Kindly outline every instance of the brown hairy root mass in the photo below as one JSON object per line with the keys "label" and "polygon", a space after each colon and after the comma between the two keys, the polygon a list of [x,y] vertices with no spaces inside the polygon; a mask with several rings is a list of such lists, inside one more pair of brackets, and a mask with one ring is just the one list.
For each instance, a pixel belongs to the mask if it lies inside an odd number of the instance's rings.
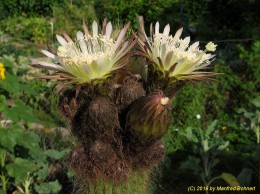
{"label": "brown hairy root mass", "polygon": [[90,148],[89,153],[86,153],[86,151],[82,145],[75,147],[72,151],[70,155],[70,165],[72,169],[76,172],[77,176],[85,182],[85,183],[94,184],[99,181],[111,182],[114,184],[119,184],[128,179],[130,175],[131,171],[131,163],[123,159],[119,159],[110,144],[101,142],[102,141],[96,140]]}
{"label": "brown hairy root mass", "polygon": [[101,97],[97,97],[91,101],[86,111],[82,116],[81,125],[85,135],[86,134],[87,134],[91,136],[95,139],[102,139],[109,142],[114,142],[118,143],[118,140],[120,143],[121,138],[119,133],[120,127],[118,116],[118,113],[114,103],[109,100],[108,98],[103,97],[99,96]]}
{"label": "brown hairy root mass", "polygon": [[96,140],[92,146],[91,146],[89,155],[92,161],[102,174],[104,179],[115,184],[119,183],[127,179],[130,173],[131,166],[130,163],[119,158],[117,156],[111,145],[111,144],[103,142],[99,140]]}
{"label": "brown hairy root mass", "polygon": [[145,96],[145,91],[141,82],[138,81],[139,77],[137,76],[128,76],[127,79],[126,77],[122,86],[118,91],[117,97],[116,98],[116,102],[119,112],[120,112],[126,108],[134,102],[134,101],[143,96]]}
{"label": "brown hairy root mass", "polygon": [[141,151],[141,150],[134,155],[133,156],[132,158],[133,168],[135,168],[139,170],[149,170],[155,167],[162,161],[163,161],[165,154],[165,148],[161,140],[160,140],[156,142],[149,147]]}
{"label": "brown hairy root mass", "polygon": [[59,99],[59,109],[63,116],[69,120],[70,122],[75,115],[79,107],[84,104],[88,102],[89,102],[90,98],[85,92],[81,90],[77,96],[76,91],[77,90],[70,89],[66,90],[65,90],[61,95]]}
{"label": "brown hairy root mass", "polygon": [[73,120],[72,125],[72,132],[82,143],[87,144],[91,139],[92,141],[99,140],[103,140],[107,142],[111,142],[118,146],[121,144],[120,125],[119,126],[118,113],[115,105],[109,98],[98,96],[92,100],[89,104],[85,104],[79,108]]}
{"label": "brown hairy root mass", "polygon": [[118,159],[113,166],[110,167],[109,171],[107,171],[107,176],[109,181],[110,181],[114,184],[119,184],[127,180],[129,177],[130,176],[132,167],[130,162],[126,160],[122,159]]}
{"label": "brown hairy root mass", "polygon": [[82,177],[80,178],[87,182],[92,182],[98,180],[102,177],[102,173],[99,170],[92,162],[90,159],[89,155],[85,153],[84,146],[80,145],[79,145],[72,150],[70,156],[70,165],[72,169],[76,172],[77,176]]}
{"label": "brown hairy root mass", "polygon": [[121,87],[121,84],[118,84],[115,78],[113,77],[109,77],[111,78],[108,78],[105,82],[98,86],[98,93],[104,96],[108,96],[114,103],[116,97],[116,93],[117,89]]}
{"label": "brown hairy root mass", "polygon": [[89,153],[90,158],[91,160],[102,172],[106,172],[113,164],[114,166],[116,159],[117,161],[117,156],[112,147],[111,144],[105,142],[99,141],[101,140],[96,140],[92,145],[90,148]]}
{"label": "brown hairy root mass", "polygon": [[72,125],[71,130],[72,134],[78,138],[82,143],[89,144],[89,143],[94,141],[94,139],[91,135],[91,134],[86,133],[83,126],[84,126],[83,122],[82,122],[86,112],[87,112],[87,107],[88,109],[89,104],[84,104],[83,106],[79,107],[79,108],[76,113],[73,119],[72,120]]}
{"label": "brown hairy root mass", "polygon": [[88,110],[88,117],[85,117],[86,121],[89,122],[89,123],[95,132],[101,132],[100,129],[109,128],[119,128],[119,126],[118,113],[114,103],[109,99],[105,97],[100,96],[98,97],[97,97],[90,102]]}

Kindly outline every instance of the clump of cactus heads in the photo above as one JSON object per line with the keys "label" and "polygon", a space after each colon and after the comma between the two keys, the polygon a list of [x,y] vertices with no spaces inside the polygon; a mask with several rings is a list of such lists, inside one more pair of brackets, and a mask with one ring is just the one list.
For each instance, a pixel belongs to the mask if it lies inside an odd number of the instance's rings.
{"label": "clump of cactus heads", "polygon": [[[170,25],[165,26],[163,33],[159,33],[159,22],[155,26],[155,31],[151,30],[151,37],[147,37],[143,31],[144,39],[138,38],[135,34],[129,38],[125,38],[129,24],[124,27],[120,32],[114,35],[111,22],[103,21],[102,30],[99,34],[97,22],[93,22],[91,34],[84,22],[83,24],[84,33],[79,31],[75,42],[65,33],[61,36],[57,36],[60,45],[57,51],[50,49],[41,52],[52,59],[54,63],[40,62],[31,66],[54,71],[52,75],[38,77],[45,79],[54,79],[61,85],[57,91],[61,93],[59,107],[62,114],[71,126],[71,131],[79,143],[70,153],[70,166],[75,172],[84,187],[82,192],[106,194],[111,193],[146,193],[151,171],[163,160],[165,153],[165,148],[162,142],[163,137],[170,125],[172,120],[171,109],[171,104],[173,97],[180,88],[189,81],[214,80],[215,73],[205,71],[215,56],[207,53],[215,50],[216,45],[209,43],[204,50],[200,50],[198,42],[189,46],[190,38],[180,39],[182,29],[178,30],[173,38],[170,34]],[[139,46],[132,54],[138,57],[136,61],[128,59],[130,50],[135,47],[137,41]]]}

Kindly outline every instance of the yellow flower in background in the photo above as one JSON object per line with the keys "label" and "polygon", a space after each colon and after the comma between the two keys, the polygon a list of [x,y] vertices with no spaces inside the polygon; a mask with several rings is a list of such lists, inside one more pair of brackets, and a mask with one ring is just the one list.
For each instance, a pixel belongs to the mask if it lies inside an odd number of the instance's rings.
{"label": "yellow flower in background", "polygon": [[0,65],[0,79],[3,80],[5,79],[5,69],[3,64],[1,62]]}
{"label": "yellow flower in background", "polygon": [[228,130],[229,129],[225,126],[224,125],[221,129],[222,132],[226,133]]}

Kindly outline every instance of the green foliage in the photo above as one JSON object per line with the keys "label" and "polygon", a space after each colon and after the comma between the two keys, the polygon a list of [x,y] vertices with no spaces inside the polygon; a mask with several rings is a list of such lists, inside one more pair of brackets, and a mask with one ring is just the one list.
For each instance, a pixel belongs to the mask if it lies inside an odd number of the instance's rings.
{"label": "green foliage", "polygon": [[256,143],[259,144],[260,144],[260,98],[258,95],[258,97],[252,100],[251,99],[250,110],[246,110],[245,108],[238,109],[240,110],[238,112],[243,114],[243,117],[241,118],[242,122],[241,120],[242,127],[248,130],[253,130],[254,134],[255,132],[256,139]]}
{"label": "green foliage", "polygon": [[[173,126],[167,136],[168,141],[172,141],[175,137],[173,130],[177,128],[179,129],[186,128],[190,126],[197,127],[205,127],[216,118],[218,118],[222,130],[221,135],[222,135],[232,142],[237,142],[249,144],[253,143],[253,139],[246,130],[241,130],[240,125],[241,119],[236,112],[244,105],[248,106],[250,100],[254,99],[258,94],[259,86],[258,82],[259,78],[259,67],[258,63],[259,51],[259,44],[258,41],[253,44],[253,48],[249,50],[240,46],[240,61],[245,61],[238,66],[240,67],[233,67],[230,65],[224,64],[223,58],[220,57],[215,64],[214,71],[219,72],[224,74],[217,77],[219,82],[210,84],[204,83],[193,85],[187,85],[177,94],[173,104]],[[179,139],[178,138],[177,145],[171,144],[171,148],[176,147],[181,148],[179,142],[186,142]],[[196,119],[196,115],[201,115],[201,119]]]}
{"label": "green foliage", "polygon": [[238,176],[238,178],[237,178],[239,183],[240,183],[241,186],[247,186],[251,185],[252,179],[252,171],[253,173],[252,169],[248,168],[243,168]]}
{"label": "green foliage", "polygon": [[[95,10],[100,19],[104,18],[105,17],[109,19],[110,20],[116,20],[117,23],[126,23],[130,21],[131,21],[131,25],[136,31],[137,27],[137,16],[142,15],[144,16],[147,27],[150,23],[154,23],[157,21],[161,21],[164,25],[165,19],[166,16],[167,18],[167,14],[165,13],[167,9],[173,8],[173,10],[171,10],[171,14],[174,14],[174,6],[178,5],[178,0],[167,0],[163,1],[155,0],[157,1],[133,0],[129,1],[121,0],[96,0],[95,3]],[[175,10],[177,10],[176,7]]]}
{"label": "green foliage", "polygon": [[0,2],[0,20],[11,17],[18,16],[26,16],[30,17],[34,16],[50,16],[52,13],[52,6],[56,3],[60,3],[63,1],[59,0],[40,0],[42,1],[34,0],[6,0]]}
{"label": "green foliage", "polygon": [[44,183],[40,185],[36,185],[35,190],[39,193],[45,193],[56,194],[60,193],[61,187],[61,186],[57,180],[56,181],[48,182],[49,183]]}
{"label": "green foliage", "polygon": [[242,46],[238,47],[240,48],[240,58],[246,63],[245,66],[245,72],[248,76],[248,82],[252,82],[253,83],[255,87],[254,89],[255,91],[259,91],[260,87],[260,68],[259,64],[260,58],[260,41],[257,41],[252,44],[252,48],[248,50],[244,47]]}
{"label": "green foliage", "polygon": [[231,0],[227,1],[223,0],[192,0],[188,1],[183,1],[183,16],[186,20],[189,28],[193,34],[193,35],[212,40],[231,39],[246,38],[244,39],[252,38],[259,39],[259,15],[258,10],[260,5],[259,1],[254,1],[247,0],[243,1],[237,0]]}
{"label": "green foliage", "polygon": [[30,41],[41,44],[45,44],[49,42],[50,42],[52,34],[51,24],[50,23],[46,18],[36,17],[27,18],[20,16],[18,17],[10,18],[3,20],[0,24],[0,28],[3,29],[3,32],[12,36],[16,38],[17,39],[21,39]]}
{"label": "green foliage", "polygon": [[[17,59],[11,56],[6,56],[0,59],[6,71],[5,70],[6,79],[0,81],[0,148],[0,157],[1,165],[0,172],[2,193],[12,192],[16,192],[28,194],[36,192],[41,193],[59,193],[61,186],[58,180],[54,181],[50,180],[48,171],[49,167],[49,161],[57,162],[63,159],[69,150],[65,149],[61,151],[54,149],[55,146],[46,145],[46,137],[41,136],[29,127],[31,123],[45,123],[39,120],[39,114],[35,114],[40,107],[31,96],[37,96],[38,94],[35,87],[42,91],[45,88],[40,88],[40,85],[36,85],[35,80],[28,79],[27,74],[29,70],[27,64],[28,60],[20,55]],[[38,102],[42,100],[51,101],[46,99],[39,99]],[[42,149],[42,144],[45,147],[43,147],[46,151]]]}
{"label": "green foliage", "polygon": [[[46,179],[48,175],[48,167],[47,158],[41,150],[40,145],[41,140],[39,136],[35,132],[31,131],[27,131],[21,126],[16,124],[12,124],[6,128],[0,127],[1,141],[0,145],[0,149],[1,153],[5,153],[6,155],[1,154],[2,165],[1,166],[2,175],[6,179],[10,180],[8,185],[13,184],[18,187],[24,183],[30,177],[34,179],[30,181],[31,185],[35,185],[43,183]],[[43,170],[46,172],[43,175]],[[15,181],[11,182],[12,178]],[[52,193],[51,191],[48,193]],[[25,118],[22,119],[26,120]]]}
{"label": "green foliage", "polygon": [[198,129],[193,129],[189,127],[182,133],[188,140],[191,144],[189,146],[193,155],[189,155],[187,160],[180,165],[181,169],[190,169],[193,173],[201,178],[205,186],[209,186],[215,179],[221,178],[225,180],[230,186],[238,185],[236,178],[232,175],[227,173],[223,173],[219,176],[215,177],[214,178],[213,171],[219,163],[221,161],[217,158],[221,155],[222,150],[224,150],[229,146],[229,142],[218,136],[219,134],[218,128],[219,128],[217,119],[208,126],[206,130]]}
{"label": "green foliage", "polygon": [[55,34],[59,34],[63,31],[67,32],[69,34],[74,33],[73,37],[77,31],[80,30],[82,31],[82,23],[83,19],[89,24],[93,22],[93,20],[97,18],[96,17],[94,7],[94,0],[87,0],[71,1],[67,0],[61,5],[55,5],[53,8],[53,15],[54,19],[53,22],[54,30]]}
{"label": "green foliage", "polygon": [[[22,115],[23,118],[26,118],[26,122],[41,122],[35,118],[37,117],[41,120],[46,121],[45,124],[50,125],[55,122],[60,122],[59,115],[56,106],[53,106],[53,104],[57,104],[57,98],[54,97],[52,90],[53,86],[51,82],[47,84],[39,80],[32,79],[28,74],[30,68],[28,58],[25,59],[21,56],[15,58],[12,56],[4,56],[0,61],[3,63],[6,70],[6,79],[0,82],[0,92],[4,95],[1,99],[4,103],[4,108],[3,113],[12,120],[16,122],[20,120]],[[12,103],[8,106],[6,105],[9,98],[12,98]],[[45,112],[50,112],[50,114],[46,114]],[[42,95],[37,95],[40,93]],[[25,105],[29,104],[30,106]]]}
{"label": "green foliage", "polygon": [[48,150],[44,153],[47,155],[47,156],[55,160],[59,160],[61,159],[67,154],[68,150],[59,151],[52,149]]}
{"label": "green foliage", "polygon": [[[218,44],[219,53],[214,65],[214,71],[224,73],[216,78],[221,82],[208,84],[204,83],[187,85],[177,94],[173,104],[173,123],[164,140],[167,147],[168,156],[180,152],[183,156],[179,158],[173,158],[171,161],[176,169],[173,174],[175,179],[181,180],[182,186],[185,190],[187,177],[176,167],[181,166],[189,169],[195,174],[204,173],[204,182],[217,175],[229,181],[233,177],[220,172],[227,171],[237,175],[240,185],[257,185],[256,178],[260,178],[259,165],[260,158],[259,137],[259,109],[258,102],[260,79],[260,68],[259,64],[260,48],[259,33],[259,11],[260,1],[253,0],[247,1],[231,0],[227,1],[221,0],[157,1],[149,1],[137,0],[133,1],[115,0],[85,0],[75,1],[45,0],[41,1],[31,0],[8,0],[0,2],[0,56],[6,55],[0,59],[6,70],[6,80],[0,80],[0,119],[4,125],[0,130],[1,184],[2,193],[15,187],[20,193],[31,191],[41,193],[58,193],[61,187],[57,180],[49,180],[48,175],[49,162],[57,162],[63,159],[68,151],[65,144],[55,137],[46,136],[45,132],[37,133],[28,128],[31,122],[37,122],[48,126],[61,125],[62,122],[56,108],[57,99],[53,94],[53,83],[36,80],[27,75],[38,73],[29,71],[29,56],[43,56],[36,49],[43,49],[43,46],[37,46],[27,41],[39,44],[47,44],[54,43],[55,34],[60,34],[63,30],[72,35],[78,30],[82,30],[81,23],[84,18],[89,25],[96,18],[100,24],[104,17],[120,25],[129,21],[135,31],[137,27],[136,16],[144,15],[146,31],[148,32],[150,23],[160,22],[161,26],[170,23],[172,35],[179,27],[184,26],[184,33],[189,34],[192,41],[202,40],[245,39],[252,39],[251,41],[239,42],[239,46],[234,42],[225,41]],[[238,159],[225,165],[228,156],[219,157],[218,145],[229,140],[228,153]],[[211,163],[210,176],[206,177],[205,172],[201,167],[208,153]],[[200,129],[208,127],[212,122],[212,127],[207,133]],[[172,168],[167,169],[167,175],[171,174]],[[218,124],[214,123],[214,119],[218,119]],[[203,158],[198,154],[204,153]],[[29,170],[28,165],[33,165]],[[198,114],[201,118],[197,119]]]}
{"label": "green foliage", "polygon": [[8,175],[15,178],[15,184],[17,185],[24,180],[26,180],[28,172],[29,173],[35,171],[38,167],[34,162],[29,160],[17,157],[16,157],[13,163],[6,165],[6,168]]}
{"label": "green foliage", "polygon": [[178,128],[174,128],[174,126],[171,126],[168,130],[164,137],[163,136],[164,143],[167,148],[167,150],[166,148],[167,153],[174,153],[175,151],[182,150],[184,147],[185,140],[181,135]]}
{"label": "green foliage", "polygon": [[221,178],[227,182],[225,183],[227,183],[232,187],[239,186],[239,184],[237,180],[237,178],[232,175],[228,173],[223,173],[220,175],[220,179]]}

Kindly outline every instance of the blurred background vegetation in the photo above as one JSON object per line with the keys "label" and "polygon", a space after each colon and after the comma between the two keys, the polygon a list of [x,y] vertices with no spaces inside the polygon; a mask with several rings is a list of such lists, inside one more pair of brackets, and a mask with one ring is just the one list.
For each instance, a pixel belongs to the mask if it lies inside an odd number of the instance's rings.
{"label": "blurred background vegetation", "polygon": [[[72,193],[74,178],[73,173],[68,170],[66,160],[71,146],[75,142],[69,137],[65,123],[60,116],[57,109],[57,97],[54,93],[54,83],[34,79],[31,75],[37,74],[39,70],[31,69],[29,65],[35,58],[44,57],[39,53],[39,49],[45,49],[47,45],[56,46],[55,35],[65,31],[70,35],[75,37],[76,31],[80,30],[83,18],[90,25],[95,18],[100,24],[104,17],[116,24],[121,25],[131,20],[132,29],[137,31],[137,15],[143,15],[147,32],[151,23],[160,22],[161,26],[170,23],[172,35],[179,27],[184,27],[184,36],[190,36],[192,42],[199,40],[202,48],[206,42],[212,41],[217,44],[217,57],[212,66],[215,72],[220,72],[225,74],[218,77],[219,83],[203,83],[187,85],[177,96],[173,103],[173,123],[165,138],[165,143],[167,147],[167,156],[165,161],[155,173],[151,187],[151,193],[188,193],[187,186],[226,185],[223,180],[228,181],[224,173],[229,173],[243,186],[257,187],[255,193],[259,192],[260,180],[260,74],[260,1],[255,0],[103,0],[6,0],[0,2],[0,62],[5,70],[5,79],[0,80],[0,178],[0,194],[9,193],[38,193],[43,194]],[[215,181],[214,177],[223,177]]]}

